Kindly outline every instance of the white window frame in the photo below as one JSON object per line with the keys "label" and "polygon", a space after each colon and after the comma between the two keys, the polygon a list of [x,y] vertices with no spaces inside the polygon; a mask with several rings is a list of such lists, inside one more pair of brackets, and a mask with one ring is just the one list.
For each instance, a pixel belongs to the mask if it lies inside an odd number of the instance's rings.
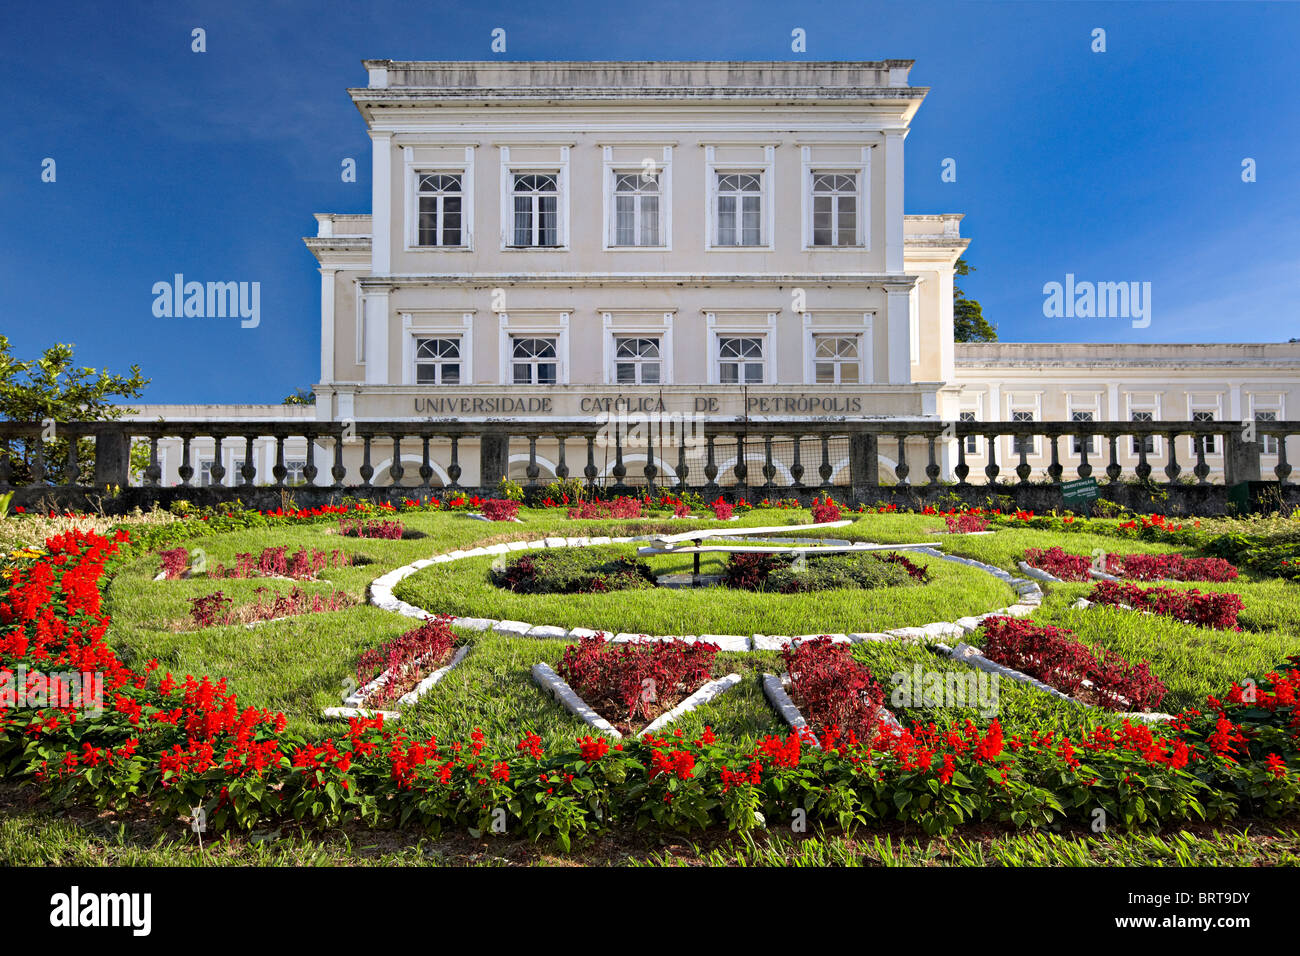
{"label": "white window frame", "polygon": [[[1190,392],[1188,396],[1188,420],[1195,421],[1197,414],[1209,413],[1214,421],[1223,421],[1222,393],[1202,393]],[[1223,451],[1222,435],[1208,436],[1208,441],[1213,443],[1211,447],[1207,447],[1205,454],[1207,459],[1221,456]],[[1196,436],[1188,436],[1187,445],[1190,460],[1194,463],[1196,459]]]}
{"label": "white window frame", "polygon": [[[520,148],[559,148],[560,161],[531,162],[517,162],[510,159],[510,146],[500,145],[500,247],[503,252],[522,253],[546,253],[570,251],[570,189],[569,182],[570,146],[555,144],[512,144]],[[557,183],[557,246],[513,246],[514,228],[514,176],[520,175],[555,174]]]}
{"label": "white window frame", "polygon": [[[985,453],[985,443],[980,435],[966,435],[957,440],[965,443],[965,458],[969,459],[973,457],[983,457]],[[958,422],[969,421],[973,423],[981,421],[979,405],[975,408],[959,408],[958,415]],[[971,419],[963,419],[964,415],[970,415]]]}
{"label": "white window frame", "polygon": [[[775,176],[774,145],[764,145],[764,159],[759,162],[746,161],[720,163],[716,161],[716,144],[705,145],[705,194],[706,198],[705,223],[705,251],[741,253],[752,252],[770,252],[774,250],[775,222],[774,216]],[[740,173],[760,176],[761,190],[760,245],[720,245],[716,243],[717,235],[718,176]],[[751,147],[756,144],[744,144]]]}
{"label": "white window frame", "polygon": [[[458,312],[426,310],[399,312],[402,324],[402,384],[407,385],[417,385],[416,378],[415,343],[418,338],[458,338],[460,342],[460,386],[474,385],[473,374],[473,311]],[[423,387],[434,387],[424,383]]]}
{"label": "white window frame", "polygon": [[[719,323],[718,318],[727,314],[724,310],[705,311],[708,353],[707,384],[721,386],[719,357],[721,337],[762,337],[764,341],[764,386],[780,384],[777,375],[775,348],[778,312],[768,312],[766,325],[751,321],[741,323]],[[753,310],[743,310],[745,316],[754,316]],[[727,383],[729,387],[734,384],[740,388],[746,383]]]}
{"label": "white window frame", "polygon": [[604,385],[620,385],[616,380],[616,339],[630,337],[653,337],[660,339],[660,363],[661,385],[674,385],[673,336],[676,314],[670,311],[659,313],[632,316],[628,319],[622,319],[619,311],[613,309],[601,310],[603,333],[602,364],[604,371]]}
{"label": "white window frame", "polygon": [[[1016,413],[1031,413],[1033,423],[1043,423],[1042,406],[1043,393],[1039,391],[1032,392],[1020,390],[1005,393],[1006,409],[1006,421],[1013,421]],[[1008,463],[1007,468],[1014,468],[1019,462],[1019,452],[1015,450],[1015,436],[1006,436],[1001,462]],[[1027,453],[1028,458],[1039,458],[1043,451],[1038,435],[1031,436],[1031,446]]]}
{"label": "white window frame", "polygon": [[[810,252],[870,252],[870,168],[871,146],[862,146],[860,163],[853,165],[831,162],[816,162],[813,158],[814,144],[801,145],[802,225],[802,250]],[[851,246],[833,245],[825,246],[813,244],[813,184],[814,174],[819,173],[854,173],[857,178],[857,243]]]}
{"label": "white window frame", "polygon": [[646,159],[653,159],[657,164],[659,180],[659,244],[654,246],[638,245],[626,246],[614,244],[617,218],[614,197],[614,189],[618,175],[635,173],[640,175],[644,169],[628,162],[614,162],[612,146],[603,146],[603,183],[602,234],[603,250],[613,252],[672,251],[672,173],[673,145],[655,146],[646,148],[660,151],[661,159],[648,155]]}
{"label": "white window frame", "polygon": [[[468,144],[464,149],[464,158],[462,162],[417,162],[415,148],[410,146],[403,147],[405,192],[404,213],[404,246],[406,252],[474,252],[474,146]],[[461,175],[462,201],[462,243],[457,246],[427,246],[418,244],[418,211],[419,195],[418,184],[420,175],[438,173]]]}
{"label": "white window frame", "polygon": [[[1285,393],[1273,391],[1261,392],[1248,392],[1251,421],[1257,421],[1257,412],[1274,412],[1277,421],[1285,421]],[[1265,456],[1274,457],[1278,456],[1278,444],[1280,440],[1271,436],[1259,435],[1258,438],[1263,447],[1260,453]]]}
{"label": "white window frame", "polygon": [[[1067,421],[1073,421],[1074,412],[1091,412],[1093,423],[1102,422],[1102,392],[1088,392],[1083,390],[1067,392]],[[1093,464],[1100,456],[1104,444],[1100,436],[1090,436],[1090,445],[1088,449],[1089,463]],[[1081,453],[1075,448],[1075,440],[1080,436],[1070,435],[1066,452],[1076,461]]]}
{"label": "white window frame", "polygon": [[[1153,421],[1161,421],[1161,396],[1159,392],[1131,392],[1125,392],[1125,422],[1133,422],[1133,412],[1149,412]],[[1163,456],[1162,435],[1153,435],[1152,440],[1152,450],[1147,452],[1148,458]],[[1126,451],[1131,459],[1138,459],[1139,455],[1135,448],[1136,437],[1131,436],[1126,443]]]}
{"label": "white window frame", "polygon": [[816,373],[815,336],[853,336],[859,340],[859,385],[875,384],[873,342],[874,312],[864,312],[858,322],[849,321],[819,320],[812,313],[804,312],[803,317],[803,384],[816,387]]}
{"label": "white window frame", "polygon": [[568,385],[570,372],[569,329],[571,310],[566,310],[558,314],[558,318],[540,323],[525,320],[522,315],[516,315],[517,323],[512,323],[509,313],[499,313],[498,362],[499,383],[506,386],[551,388],[555,386],[546,385],[514,386],[513,377],[513,338],[556,338],[557,362],[557,373],[555,385]]}

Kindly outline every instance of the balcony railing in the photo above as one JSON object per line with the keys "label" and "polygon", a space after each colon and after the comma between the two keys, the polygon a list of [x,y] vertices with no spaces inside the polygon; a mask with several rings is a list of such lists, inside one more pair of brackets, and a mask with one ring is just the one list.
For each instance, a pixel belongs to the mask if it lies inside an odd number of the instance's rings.
{"label": "balcony railing", "polygon": [[[380,488],[492,490],[510,472],[511,450],[524,462],[523,484],[536,487],[544,482],[538,456],[539,444],[555,456],[547,472],[620,491],[632,488],[769,494],[851,488],[856,496],[881,486],[924,487],[955,479],[956,486],[1030,484],[1041,448],[1048,483],[1089,476],[1162,483],[1180,482],[1187,464],[1195,484],[1211,484],[1206,441],[1212,435],[1226,484],[1265,479],[1290,484],[1285,440],[1300,433],[1300,422],[948,422],[926,419],[656,422],[652,416],[626,427],[600,426],[588,420],[469,423],[402,421],[347,422],[230,420],[195,422],[0,423],[0,492],[162,485],[159,443],[180,443],[179,486],[194,487],[197,440],[213,447],[207,488],[233,498],[254,487],[287,485],[286,442],[305,441],[304,483],[315,488],[364,493]],[[134,444],[148,447],[148,463],[131,482],[130,451]],[[463,483],[466,449],[477,457],[477,482]],[[982,475],[972,470],[966,445],[972,436],[981,452]],[[88,481],[81,457],[87,440],[94,443],[93,479]],[[274,465],[258,468],[255,451],[273,441]],[[223,452],[243,454],[238,474],[227,474]],[[1260,471],[1266,438],[1276,461],[1269,476]],[[1186,462],[1178,459],[1179,440],[1189,435],[1193,450]],[[882,458],[896,482],[880,481]],[[374,460],[392,462],[377,476]],[[1160,457],[1147,449],[1163,438]],[[952,478],[944,475],[945,449]],[[1129,473],[1120,462],[1135,457]],[[1093,438],[1102,454],[1092,455]]]}

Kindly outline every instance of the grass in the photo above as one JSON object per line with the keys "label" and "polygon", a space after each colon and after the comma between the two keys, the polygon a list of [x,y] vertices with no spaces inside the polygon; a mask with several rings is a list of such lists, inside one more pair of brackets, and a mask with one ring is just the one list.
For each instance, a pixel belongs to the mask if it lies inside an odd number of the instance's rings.
{"label": "grass", "polygon": [[511,837],[473,838],[463,833],[433,840],[409,831],[305,830],[290,827],[247,834],[231,833],[199,843],[180,821],[160,821],[143,812],[121,814],[54,811],[29,797],[30,791],[12,784],[0,784],[0,866],[83,867],[353,867],[602,865],[648,867],[719,866],[811,867],[846,866],[1040,866],[1101,867],[1138,866],[1300,866],[1300,832],[1291,825],[1197,827],[1165,834],[1013,832],[991,828],[942,839],[893,831],[820,832],[800,836],[779,831],[688,840],[668,834],[603,836],[562,855],[547,845]]}
{"label": "grass", "polygon": [[[941,841],[890,828],[846,834],[728,836],[720,833],[692,842],[665,835],[606,834],[569,857],[512,837],[490,841],[455,835],[433,842],[408,832],[278,830],[210,841],[202,852],[179,821],[153,821],[143,809],[121,814],[56,811],[0,783],[0,865],[537,865],[582,863],[628,865],[853,865],[962,866],[1297,865],[1300,839],[1293,822],[1276,828],[1195,827],[1163,834],[1016,833],[990,828]],[[319,738],[342,727],[318,716],[349,688],[358,654],[411,628],[413,622],[365,605],[258,626],[185,629],[191,599],[219,589],[243,604],[261,586],[287,591],[292,582],[205,579],[153,582],[159,559],[149,554],[119,569],[109,588],[110,641],[129,662],[155,657],[172,673],[226,677],[243,704],[283,711],[295,731]],[[630,592],[602,595],[512,595],[487,583],[491,559],[469,559],[429,569],[406,580],[398,592],[436,611],[640,633],[793,633],[872,631],[986,611],[1015,601],[1011,590],[984,573],[922,556],[935,580],[928,586],[805,595],[759,595],[721,590]],[[1071,628],[1085,643],[1108,648],[1132,660],[1148,659],[1170,690],[1162,709],[1179,710],[1275,665],[1300,648],[1300,585],[1245,575],[1230,584],[1175,584],[1242,594],[1242,632],[1219,632],[1115,609],[1073,610],[1070,605],[1089,585],[1052,585],[1034,620]],[[342,589],[364,602],[368,583],[388,569],[452,549],[551,536],[640,535],[687,530],[696,521],[571,521],[554,511],[523,510],[524,525],[484,524],[457,514],[407,514],[400,520],[425,536],[398,541],[340,538],[329,524],[251,530],[191,540],[211,566],[269,546],[342,549],[369,563],[324,570],[321,581],[298,584],[311,593]],[[471,650],[463,663],[402,717],[415,735],[463,740],[475,726],[510,744],[527,730],[540,734],[547,749],[587,733],[589,728],[536,689],[529,673],[534,662],[558,662],[564,643],[465,631]],[[942,549],[1014,571],[1026,548],[1060,546],[1073,553],[1189,550],[1101,535],[1006,527],[986,536],[928,535],[943,527],[942,517],[869,513],[844,529],[809,528],[807,512],[755,511],[726,527],[789,526],[789,534],[888,543],[926,541]],[[788,730],[763,699],[758,674],[781,669],[779,653],[719,654],[716,673],[740,672],[742,683],[675,725],[695,736],[707,725],[744,749],[757,737]],[[1116,718],[1059,701],[1018,683],[996,684],[996,714],[1009,735],[1047,728],[1071,732]],[[872,642],[853,645],[852,654],[875,672],[889,699],[906,674],[965,677],[976,672],[921,645]],[[987,721],[987,710],[961,698],[897,703],[892,707],[904,722]],[[689,571],[688,558],[653,558],[659,572]],[[10,521],[9,541],[28,544],[37,526],[15,532]],[[705,560],[705,574],[720,569],[720,557]]]}
{"label": "grass", "polygon": [[[431,566],[401,581],[394,593],[401,599],[432,612],[571,627],[587,627],[608,632],[663,635],[739,634],[789,634],[875,632],[985,612],[1015,603],[1015,591],[984,572],[919,554],[914,560],[928,568],[933,579],[928,584],[860,590],[842,590],[788,595],[739,591],[718,586],[689,589],[630,590],[596,594],[517,594],[495,586],[489,577],[495,558],[473,558]],[[650,562],[657,574],[689,573],[692,560],[687,556],[660,556]],[[593,565],[618,556],[636,556],[636,546],[591,548]],[[717,558],[701,571],[716,573],[722,565]]]}

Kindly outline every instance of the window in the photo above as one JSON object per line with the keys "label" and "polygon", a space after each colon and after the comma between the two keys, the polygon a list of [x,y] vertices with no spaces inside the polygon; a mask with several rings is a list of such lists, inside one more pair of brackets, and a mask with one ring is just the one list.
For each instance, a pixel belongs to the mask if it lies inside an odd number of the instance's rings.
{"label": "window", "polygon": [[[1076,456],[1082,456],[1085,445],[1089,456],[1097,456],[1096,436],[1089,436],[1085,439],[1078,435],[1072,437],[1072,453]],[[1084,411],[1071,411],[1071,421],[1078,422],[1095,422],[1095,412],[1090,410]]]}
{"label": "window", "polygon": [[[1022,451],[1028,455],[1036,455],[1036,438],[1032,436],[1013,436],[1012,447],[1012,454],[1019,455]],[[1011,416],[1011,422],[1034,422],[1033,411],[1012,411]]]}
{"label": "window", "polygon": [[[1259,435],[1258,440],[1263,444],[1262,454],[1269,455],[1278,455],[1278,440],[1275,436],[1267,435]],[[1255,422],[1267,422],[1272,423],[1278,421],[1278,412],[1274,410],[1263,411],[1258,409],[1254,414]]]}
{"label": "window", "polygon": [[614,217],[614,233],[612,245],[623,247],[647,246],[654,247],[661,245],[660,234],[660,185],[658,176],[639,172],[615,173]]}
{"label": "window", "polygon": [[[203,487],[214,486],[217,484],[212,472],[215,462],[211,460],[207,460],[199,462],[199,485]],[[228,480],[228,475],[222,480]]]}
{"label": "window", "polygon": [[513,338],[512,343],[512,384],[534,385],[539,384],[547,385],[556,383],[558,366],[556,338],[529,338]]}
{"label": "window", "polygon": [[421,173],[418,177],[418,211],[417,242],[418,246],[447,247],[458,247],[462,245],[462,178],[460,174],[433,173]]}
{"label": "window", "polygon": [[286,459],[284,463],[286,469],[285,482],[288,485],[301,485],[306,484],[306,479],[304,474],[304,470],[306,466],[306,460],[290,459]]}
{"label": "window", "polygon": [[856,175],[851,173],[835,173],[813,172],[813,246],[858,246],[858,196]]}
{"label": "window", "polygon": [[719,380],[721,384],[760,384],[764,382],[765,366],[763,343],[762,337],[719,337]]}
{"label": "window", "polygon": [[[979,436],[975,435],[968,435],[964,437],[965,449],[965,454],[970,455],[974,455],[979,454]],[[977,421],[976,412],[972,411],[963,411],[959,413],[959,420],[962,422],[969,422],[973,423]]]}
{"label": "window", "polygon": [[658,339],[646,337],[615,337],[615,382],[619,384],[659,384],[661,380],[661,366],[660,343]]}
{"label": "window", "polygon": [[[1155,454],[1155,436],[1150,434],[1145,436],[1133,436],[1132,443],[1132,450],[1134,455],[1138,455],[1143,451],[1148,455]],[[1154,412],[1147,410],[1141,411],[1132,411],[1129,419],[1133,422],[1154,422]]]}
{"label": "window", "polygon": [[819,335],[814,337],[814,372],[816,384],[859,384],[861,361],[858,336],[839,336]]}
{"label": "window", "polygon": [[717,173],[717,246],[762,246],[762,173]]}
{"label": "window", "polygon": [[[1217,454],[1217,436],[1212,435],[1196,436],[1193,441],[1193,454],[1200,452],[1209,455]],[[1214,411],[1192,411],[1192,421],[1196,422],[1207,421],[1215,421]]]}
{"label": "window", "polygon": [[513,201],[514,220],[512,245],[516,247],[554,247],[559,245],[558,212],[558,173],[542,174],[514,174]]}
{"label": "window", "polygon": [[415,380],[416,384],[451,385],[460,384],[461,355],[460,340],[456,338],[416,338],[415,343]]}

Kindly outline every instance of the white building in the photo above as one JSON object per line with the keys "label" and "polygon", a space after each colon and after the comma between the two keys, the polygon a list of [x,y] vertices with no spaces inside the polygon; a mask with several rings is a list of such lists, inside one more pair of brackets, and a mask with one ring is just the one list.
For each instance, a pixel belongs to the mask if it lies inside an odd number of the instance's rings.
{"label": "white building", "polygon": [[[404,62],[367,60],[368,85],[349,91],[372,139],[372,215],[317,215],[317,234],[305,240],[321,273],[321,368],[316,407],[144,406],[142,419],[316,418],[331,421],[582,422],[619,410],[737,421],[879,418],[993,421],[1283,420],[1299,386],[1300,345],[956,345],[953,340],[953,268],[970,240],[959,235],[961,216],[904,214],[903,142],[928,89],[910,85],[911,62]],[[531,449],[543,481],[553,473],[561,449],[549,438]],[[200,438],[190,448],[196,483],[205,482],[214,442]],[[305,463],[306,440],[290,440],[282,450],[291,476]],[[176,442],[159,445],[164,484],[176,482]],[[476,484],[476,452],[461,442],[462,484]],[[432,485],[447,482],[447,447],[435,445]],[[989,449],[972,437],[964,451],[976,473]],[[1026,448],[1036,473],[1047,465],[1045,441]],[[231,474],[248,452],[224,445],[223,464]],[[1137,459],[1137,444],[1121,443],[1120,460],[1127,470]],[[957,460],[955,441],[941,448],[945,475]],[[1007,436],[998,460],[1019,456],[1020,443]],[[419,441],[401,446],[403,460],[420,462]],[[372,460],[380,485],[393,456]],[[270,462],[270,442],[258,439],[253,452]],[[1162,458],[1159,437],[1147,440],[1147,453]],[[1211,440],[1205,449],[1211,468],[1221,449]],[[576,438],[567,460],[578,461],[584,445]],[[529,459],[512,453],[512,475]]]}

